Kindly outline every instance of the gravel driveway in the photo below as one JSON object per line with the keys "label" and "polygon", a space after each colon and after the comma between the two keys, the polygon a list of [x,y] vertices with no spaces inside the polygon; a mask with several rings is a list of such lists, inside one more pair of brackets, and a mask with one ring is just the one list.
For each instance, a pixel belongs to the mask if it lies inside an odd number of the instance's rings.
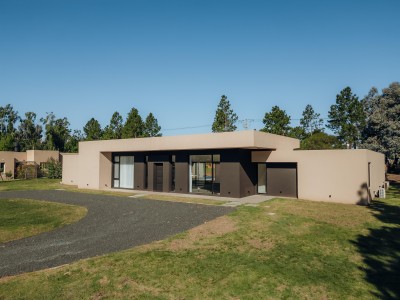
{"label": "gravel driveway", "polygon": [[197,226],[215,218],[231,212],[233,208],[161,201],[143,199],[62,191],[9,191],[0,193],[0,199],[5,198],[22,198],[43,200],[83,206],[87,207],[88,211],[87,215],[78,222],[53,231],[15,241],[0,244],[0,277],[48,268],[70,263],[77,260],[122,250],[159,240]]}

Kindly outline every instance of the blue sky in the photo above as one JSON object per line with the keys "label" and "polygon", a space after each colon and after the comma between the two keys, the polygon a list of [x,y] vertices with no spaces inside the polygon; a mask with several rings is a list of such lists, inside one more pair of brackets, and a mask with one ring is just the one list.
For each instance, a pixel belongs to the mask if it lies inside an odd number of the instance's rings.
{"label": "blue sky", "polygon": [[[261,119],[274,105],[278,105],[294,119],[299,119],[306,104],[312,104],[315,110],[325,117],[338,92],[348,85],[362,98],[372,86],[382,89],[394,81],[400,81],[400,0],[372,1],[367,0],[339,1],[228,1],[184,0],[180,1],[62,0],[0,0],[0,105],[11,103],[20,114],[34,110],[40,117],[51,111],[59,117],[68,117],[72,129],[81,129],[91,117],[98,119],[104,128],[113,112],[118,111],[125,117],[131,107],[136,107],[144,118],[151,111],[157,117],[165,135],[210,132],[210,126],[180,130],[169,129],[212,124],[216,107],[222,94],[227,96],[240,119]],[[262,123],[257,121],[250,124],[250,128],[262,128]]]}

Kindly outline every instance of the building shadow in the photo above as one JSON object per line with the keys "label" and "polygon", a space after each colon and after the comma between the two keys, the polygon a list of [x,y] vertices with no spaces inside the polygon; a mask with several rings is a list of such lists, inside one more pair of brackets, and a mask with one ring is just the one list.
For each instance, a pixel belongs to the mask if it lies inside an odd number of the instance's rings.
{"label": "building shadow", "polygon": [[[378,292],[372,292],[373,296],[383,299],[400,299],[400,206],[393,205],[379,200],[374,200],[368,207],[376,218],[386,224],[378,228],[369,228],[369,235],[359,235],[354,243],[362,256],[365,267],[362,268],[366,275],[366,280],[377,288]],[[400,184],[395,184],[397,187],[393,194],[399,198],[400,205]]]}

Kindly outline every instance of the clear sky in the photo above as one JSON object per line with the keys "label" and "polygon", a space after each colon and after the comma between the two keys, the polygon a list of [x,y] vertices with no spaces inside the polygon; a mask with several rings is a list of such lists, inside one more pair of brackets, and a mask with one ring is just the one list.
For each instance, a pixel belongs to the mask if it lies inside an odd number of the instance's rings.
{"label": "clear sky", "polygon": [[[217,104],[222,94],[227,96],[240,119],[261,119],[274,105],[278,105],[294,119],[299,119],[306,104],[311,104],[324,118],[340,90],[349,85],[359,97],[364,97],[372,86],[382,89],[394,81],[400,81],[400,0],[311,1],[189,0],[174,1],[128,0],[0,0],[0,106],[11,103],[21,115],[28,111],[33,111],[42,116],[51,111],[58,117],[67,117],[73,129],[81,129],[91,117],[98,119],[104,128],[113,112],[118,111],[125,117],[131,107],[136,107],[143,117],[153,111],[163,129],[164,135],[210,132]],[[166,130],[201,125],[210,126],[181,130]],[[262,128],[262,123],[257,121],[250,124],[250,128]]]}

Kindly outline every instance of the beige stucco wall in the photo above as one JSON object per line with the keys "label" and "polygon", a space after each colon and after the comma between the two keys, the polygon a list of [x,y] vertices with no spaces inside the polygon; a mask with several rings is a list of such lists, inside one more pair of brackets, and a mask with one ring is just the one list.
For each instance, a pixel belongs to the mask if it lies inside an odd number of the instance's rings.
{"label": "beige stucco wall", "polygon": [[72,185],[78,185],[78,174],[80,170],[79,167],[79,156],[78,154],[62,153],[62,182],[63,184]]}
{"label": "beige stucco wall", "polygon": [[228,148],[267,149],[293,149],[299,147],[299,141],[295,139],[267,133],[252,130],[247,131],[216,133],[179,136],[156,137],[150,138],[141,138],[114,140],[94,141],[79,142],[79,163],[78,188],[104,189],[111,185],[111,180],[103,176],[111,176],[111,155],[108,159],[104,154],[107,153],[129,151],[151,151],[174,150],[203,149],[224,149]]}
{"label": "beige stucco wall", "polygon": [[298,175],[298,197],[302,199],[356,204],[366,200],[367,191],[365,187],[368,183],[368,163],[371,162],[371,194],[376,193],[385,180],[384,159],[384,155],[371,151],[358,149],[356,150],[315,150],[277,151],[267,151],[253,152],[252,157],[252,162],[296,162]]}
{"label": "beige stucco wall", "polygon": [[27,150],[26,153],[26,160],[32,162],[34,161],[35,162],[38,164],[45,162],[47,162],[48,159],[52,158],[58,161],[60,158],[60,156],[59,151],[43,150]]}
{"label": "beige stucco wall", "polygon": [[22,152],[4,151],[0,151],[0,162],[5,163],[5,169],[3,173],[4,174],[7,172],[11,172],[14,177],[15,167],[15,162],[18,161],[27,161],[26,152]]}
{"label": "beige stucco wall", "polygon": [[112,187],[111,181],[112,179],[112,153],[110,152],[101,152],[99,158],[99,168],[100,172],[99,173],[99,188],[103,189],[107,189]]}
{"label": "beige stucco wall", "polygon": [[378,189],[384,182],[384,155],[366,150],[296,150],[299,146],[299,140],[255,131],[242,131],[238,132],[219,133],[183,136],[148,138],[83,142],[79,142],[79,155],[63,155],[63,184],[77,184],[79,188],[102,189],[107,189],[111,187],[112,164],[111,159],[112,152],[178,150],[239,148],[254,149],[252,156],[252,162],[296,162],[298,166],[298,197],[304,199],[348,203],[358,203],[364,198],[366,193],[365,186],[368,182],[368,163],[371,162],[371,193],[376,193]]}

